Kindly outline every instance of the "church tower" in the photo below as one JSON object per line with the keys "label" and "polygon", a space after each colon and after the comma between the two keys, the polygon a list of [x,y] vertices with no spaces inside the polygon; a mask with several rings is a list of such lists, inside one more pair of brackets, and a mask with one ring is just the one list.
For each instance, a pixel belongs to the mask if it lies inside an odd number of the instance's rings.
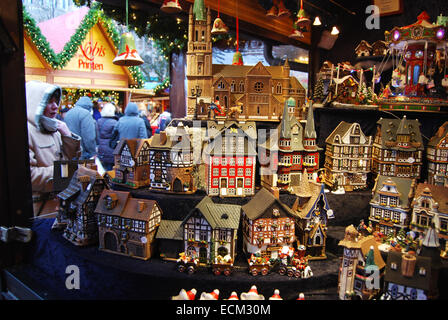
{"label": "church tower", "polygon": [[[196,103],[202,98],[205,103],[212,101],[213,94],[212,55],[211,26],[211,15],[210,10],[205,8],[204,0],[195,0],[194,5],[190,7],[188,33],[187,62],[187,69],[186,73],[187,81],[187,118],[193,118],[196,113]],[[200,97],[197,98],[198,93],[200,93]]]}

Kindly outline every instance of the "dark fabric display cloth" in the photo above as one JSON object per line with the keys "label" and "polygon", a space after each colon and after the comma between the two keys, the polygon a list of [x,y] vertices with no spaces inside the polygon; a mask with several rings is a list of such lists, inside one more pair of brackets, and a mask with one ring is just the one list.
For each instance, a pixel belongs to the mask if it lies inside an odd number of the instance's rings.
{"label": "dark fabric display cloth", "polygon": [[[242,233],[238,233],[238,250],[234,272],[229,276],[215,276],[209,268],[201,268],[193,275],[177,272],[176,263],[159,259],[157,253],[151,259],[146,261],[100,251],[96,245],[78,248],[62,237],[62,232],[51,230],[54,219],[36,219],[33,224],[34,235],[29,260],[34,274],[29,275],[45,285],[56,299],[147,299],[166,300],[179,293],[182,288],[189,290],[194,288],[198,291],[197,300],[202,292],[210,292],[216,289],[220,289],[220,299],[227,299],[233,290],[239,294],[249,291],[252,285],[256,285],[259,292],[267,298],[271,296],[275,289],[279,289],[283,300],[295,300],[300,292],[304,292],[307,299],[337,299],[336,293],[340,251],[337,244],[343,234],[344,225],[350,221],[359,222],[359,208],[365,208],[369,198],[368,192],[358,192],[357,194],[339,195],[328,194],[330,205],[334,205],[335,217],[330,223],[329,234],[327,241],[327,260],[309,261],[314,275],[307,279],[295,279],[272,272],[265,276],[253,276],[249,274],[244,255],[241,251]],[[198,203],[205,194],[200,193],[193,195],[169,195],[141,190],[136,190],[131,193],[137,197],[157,200],[163,212],[163,219],[180,219]],[[66,289],[66,281],[72,272],[66,273],[66,268],[71,265],[79,267],[80,281],[80,289]],[[212,198],[215,202],[238,204],[242,205],[250,201],[250,197],[244,198]],[[283,193],[280,198],[290,206],[293,202],[293,196]],[[339,207],[345,207],[343,214],[338,215]]]}

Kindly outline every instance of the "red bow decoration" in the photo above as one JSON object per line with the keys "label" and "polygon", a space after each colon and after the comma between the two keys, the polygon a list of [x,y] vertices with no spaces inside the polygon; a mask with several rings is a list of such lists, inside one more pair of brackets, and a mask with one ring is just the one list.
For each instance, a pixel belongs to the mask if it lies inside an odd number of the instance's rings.
{"label": "red bow decoration", "polygon": [[126,51],[120,54],[119,55],[119,56],[126,55],[124,58],[127,59],[130,54],[132,56],[130,57],[136,58],[136,56],[134,55],[137,51],[136,49],[130,50],[128,45],[126,43]]}

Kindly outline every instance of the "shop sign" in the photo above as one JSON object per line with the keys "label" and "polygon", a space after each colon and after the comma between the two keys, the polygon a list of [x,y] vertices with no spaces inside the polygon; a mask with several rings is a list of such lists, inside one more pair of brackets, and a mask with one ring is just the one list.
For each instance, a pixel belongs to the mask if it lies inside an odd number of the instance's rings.
{"label": "shop sign", "polygon": [[104,70],[104,67],[102,63],[95,63],[95,57],[105,57],[106,53],[106,48],[102,45],[96,41],[92,46],[92,42],[89,41],[84,44],[80,45],[80,49],[82,54],[78,60],[78,68],[83,70],[90,69],[94,71],[97,70]]}

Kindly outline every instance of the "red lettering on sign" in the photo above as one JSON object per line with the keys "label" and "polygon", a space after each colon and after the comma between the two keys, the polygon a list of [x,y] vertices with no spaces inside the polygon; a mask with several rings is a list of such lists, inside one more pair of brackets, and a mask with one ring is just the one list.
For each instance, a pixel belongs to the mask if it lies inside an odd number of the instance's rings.
{"label": "red lettering on sign", "polygon": [[100,57],[104,57],[106,53],[106,49],[101,45],[100,46],[96,41],[92,47],[92,42],[88,42],[84,44],[86,45],[81,45],[79,46],[82,53],[84,57],[90,61],[93,61],[95,56]]}

